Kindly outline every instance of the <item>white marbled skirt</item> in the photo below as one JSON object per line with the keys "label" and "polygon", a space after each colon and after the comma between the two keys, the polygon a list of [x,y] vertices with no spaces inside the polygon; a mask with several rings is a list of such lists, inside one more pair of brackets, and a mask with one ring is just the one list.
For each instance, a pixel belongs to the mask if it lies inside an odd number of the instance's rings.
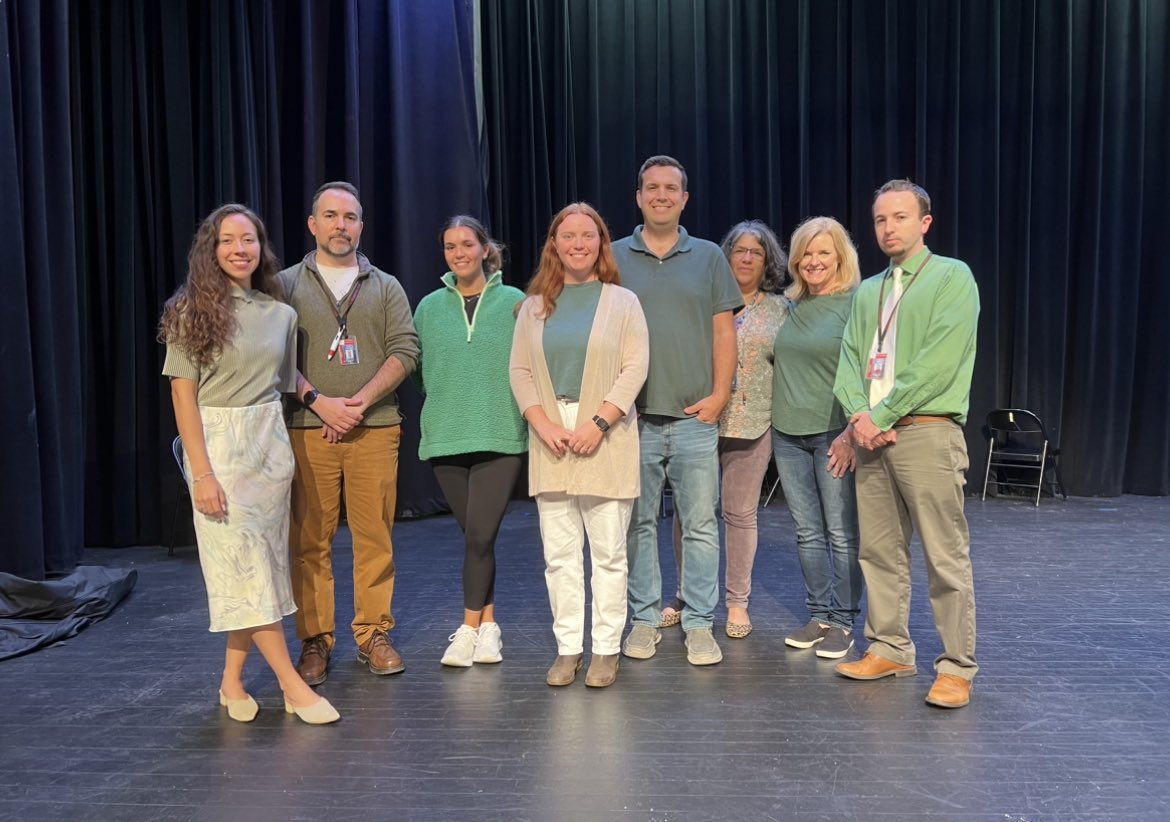
{"label": "white marbled skirt", "polygon": [[[288,543],[290,491],[295,464],[279,401],[240,408],[200,407],[206,444],[211,465],[227,497],[227,517],[222,523],[195,511],[194,520],[200,561],[208,594],[211,631],[218,632],[268,625],[295,611],[290,576]],[[192,477],[188,462],[187,475]]]}

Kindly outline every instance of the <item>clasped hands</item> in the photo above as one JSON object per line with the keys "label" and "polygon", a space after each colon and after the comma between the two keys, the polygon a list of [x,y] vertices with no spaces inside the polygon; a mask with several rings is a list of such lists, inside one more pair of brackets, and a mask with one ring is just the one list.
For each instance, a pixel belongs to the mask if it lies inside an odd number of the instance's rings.
{"label": "clasped hands", "polygon": [[366,406],[364,400],[358,398],[340,397],[329,397],[320,394],[311,409],[323,422],[322,437],[331,443],[338,443],[364,419],[363,413]]}
{"label": "clasped hands", "polygon": [[887,431],[883,431],[874,424],[869,411],[863,411],[853,415],[850,421],[853,426],[853,438],[855,443],[866,450],[873,451],[894,444],[897,438],[896,431],[892,428]]}
{"label": "clasped hands", "polygon": [[537,433],[546,446],[558,456],[563,456],[567,451],[582,456],[586,456],[596,452],[603,438],[604,434],[594,421],[590,418],[583,421],[575,432],[551,421],[536,427]]}

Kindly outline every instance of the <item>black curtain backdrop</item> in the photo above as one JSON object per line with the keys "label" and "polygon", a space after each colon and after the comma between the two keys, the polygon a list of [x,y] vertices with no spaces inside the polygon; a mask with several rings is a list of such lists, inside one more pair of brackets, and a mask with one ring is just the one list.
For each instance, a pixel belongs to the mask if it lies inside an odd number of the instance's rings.
{"label": "black curtain backdrop", "polygon": [[563,2],[484,0],[484,81],[493,222],[513,246],[517,270],[531,274],[551,215],[570,200],[594,202],[620,237],[641,221],[634,202],[637,168],[652,153],[672,153],[689,168],[691,199],[682,220],[691,232],[718,241],[731,224],[746,218],[763,218],[786,240],[800,220],[817,213],[835,216],[853,231],[867,275],[884,267],[870,225],[871,192],[888,178],[910,176],[932,193],[935,221],[927,241],[937,252],[969,261],[981,288],[982,312],[968,435],[972,464],[968,482],[979,488],[986,449],[980,426],[988,409],[1016,405],[1038,411],[1061,440],[1066,486],[1075,495],[1170,494],[1170,341],[1163,318],[1170,285],[1155,256],[1170,233],[1166,136],[1170,131],[1166,45],[1170,40],[1170,6],[1160,0],[949,2],[933,0],[866,0]]}
{"label": "black curtain backdrop", "polygon": [[42,3],[0,4],[0,42],[6,58],[0,61],[0,192],[7,206],[0,233],[5,260],[0,269],[5,295],[0,301],[0,365],[9,424],[2,453],[3,503],[0,507],[0,571],[39,580],[47,570],[72,569],[81,555],[83,526],[81,361],[79,345],[80,279],[75,260],[74,204],[70,144],[67,0],[46,0]]}
{"label": "black curtain backdrop", "polygon": [[[1170,287],[1154,260],[1155,242],[1170,235],[1170,211],[1158,201],[1168,185],[1167,5],[1153,0],[982,3],[640,0],[482,1],[483,138],[476,103],[476,25],[474,0],[388,3],[300,0],[10,0],[0,3],[0,191],[14,208],[0,224],[8,299],[0,301],[0,357],[13,426],[5,454],[0,569],[32,578],[72,568],[84,545],[157,544],[168,526],[179,480],[168,451],[175,430],[154,330],[161,304],[183,277],[185,253],[199,218],[224,200],[243,200],[263,214],[282,259],[292,263],[312,247],[305,224],[311,192],[325,179],[347,178],[362,188],[366,226],[362,247],[376,264],[401,278],[413,304],[435,287],[444,267],[436,232],[444,217],[461,210],[488,218],[512,252],[506,279],[522,286],[531,273],[550,215],[568,200],[597,203],[619,236],[636,224],[635,171],[643,157],[659,151],[677,154],[692,172],[687,227],[714,240],[741,217],[761,217],[785,235],[807,214],[835,214],[855,231],[867,272],[881,267],[869,226],[870,191],[888,177],[909,175],[928,187],[936,199],[932,247],[972,263],[984,303],[969,439],[975,467],[983,457],[978,420],[993,405],[1020,404],[1041,412],[1061,434],[1069,489],[1080,494],[1170,493],[1170,339],[1160,326]],[[416,460],[417,430],[408,422],[400,478],[403,515],[430,513],[443,504],[430,472]],[[416,420],[419,398],[407,387],[402,396],[408,417]]]}
{"label": "black curtain backdrop", "polygon": [[[0,542],[0,569],[33,578],[73,567],[84,545],[153,544],[167,536],[179,479],[169,451],[175,428],[155,328],[162,303],[185,276],[185,255],[200,217],[225,200],[246,202],[264,217],[278,254],[289,264],[314,247],[305,224],[312,192],[326,179],[348,179],[361,189],[366,221],[362,247],[376,265],[401,278],[413,305],[435,286],[445,268],[437,235],[444,218],[457,211],[488,217],[474,73],[475,16],[471,0],[413,3],[216,0],[51,0],[9,0],[0,16],[0,40],[9,56],[0,63],[0,183],[9,202],[21,206],[0,223],[9,262],[2,269],[10,298],[0,302],[0,341],[15,430],[4,453],[4,474],[10,478],[0,511],[8,531]],[[429,468],[417,462],[417,429],[406,425],[400,478],[400,506],[405,516],[439,511],[443,501]],[[409,386],[402,393],[407,417],[416,420],[419,398]]]}

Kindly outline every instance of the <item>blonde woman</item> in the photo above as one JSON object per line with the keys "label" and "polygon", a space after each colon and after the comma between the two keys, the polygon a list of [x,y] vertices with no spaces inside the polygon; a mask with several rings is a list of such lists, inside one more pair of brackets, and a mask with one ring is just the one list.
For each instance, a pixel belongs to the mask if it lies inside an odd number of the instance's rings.
{"label": "blonde woman", "polygon": [[853,645],[853,627],[859,615],[863,583],[859,562],[859,533],[853,472],[856,460],[845,413],[832,393],[842,338],[860,276],[857,251],[841,223],[829,217],[813,217],[802,223],[791,236],[789,266],[794,281],[784,292],[789,301],[789,317],[776,336],[772,410],[773,450],[785,498],[796,528],[798,555],[805,581],[810,622],[784,639],[788,646],[798,648],[815,648],[818,657],[841,658]]}

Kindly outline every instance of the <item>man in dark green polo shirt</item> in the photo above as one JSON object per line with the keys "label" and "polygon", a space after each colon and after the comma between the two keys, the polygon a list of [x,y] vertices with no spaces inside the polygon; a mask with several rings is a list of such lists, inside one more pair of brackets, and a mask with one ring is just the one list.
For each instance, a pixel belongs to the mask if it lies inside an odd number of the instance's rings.
{"label": "man in dark green polo shirt", "polygon": [[645,220],[631,236],[613,243],[623,285],[639,295],[651,337],[648,378],[637,401],[641,458],[640,495],[634,506],[627,545],[629,565],[628,594],[634,625],[622,649],[626,656],[641,659],[653,657],[661,637],[662,580],[658,554],[658,511],[665,479],[669,481],[683,530],[679,589],[683,603],[682,624],[687,636],[688,661],[696,665],[716,664],[723,656],[712,634],[713,614],[718,601],[719,530],[716,512],[719,485],[718,420],[730,396],[737,354],[733,311],[743,305],[742,296],[724,255],[715,243],[691,237],[679,222],[688,199],[686,171],[674,157],[653,156],[639,170],[636,199]]}
{"label": "man in dark green polo shirt", "polygon": [[911,577],[910,540],[916,527],[923,543],[932,606],[943,649],[934,664],[938,675],[926,702],[944,708],[959,708],[969,703],[971,682],[978,669],[975,657],[975,603],[968,528],[964,513],[965,472],[968,461],[962,426],[966,420],[975,353],[979,297],[973,274],[963,261],[932,254],[923,241],[932,221],[929,197],[925,190],[907,180],[892,180],[877,190],[872,210],[877,241],[889,259],[888,268],[860,285],[844,335],[834,392],[851,418],[858,456],[856,485],[860,533],[860,563],[869,592],[865,634],[870,643],[863,660],[838,664],[837,673],[858,680],[915,675],[915,647],[908,630]]}

